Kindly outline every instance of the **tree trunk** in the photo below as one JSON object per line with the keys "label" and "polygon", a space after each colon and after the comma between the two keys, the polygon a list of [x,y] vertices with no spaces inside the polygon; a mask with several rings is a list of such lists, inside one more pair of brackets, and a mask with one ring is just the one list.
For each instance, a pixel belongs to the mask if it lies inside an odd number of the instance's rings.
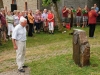
{"label": "tree trunk", "polygon": [[58,30],[61,31],[63,30],[63,26],[61,22],[58,10],[57,2],[52,4],[55,6],[53,7],[56,14],[57,21],[58,23],[57,22],[58,28]]}

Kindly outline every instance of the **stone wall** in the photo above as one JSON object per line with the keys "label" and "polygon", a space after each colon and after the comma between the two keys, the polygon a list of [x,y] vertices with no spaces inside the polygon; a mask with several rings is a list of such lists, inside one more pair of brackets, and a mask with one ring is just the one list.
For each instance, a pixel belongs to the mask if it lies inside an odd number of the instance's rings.
{"label": "stone wall", "polygon": [[11,10],[11,6],[12,0],[2,0],[3,2],[3,6],[4,8],[7,7],[7,10]]}
{"label": "stone wall", "polygon": [[3,4],[2,0],[0,0],[0,8],[3,8]]}
{"label": "stone wall", "polygon": [[[58,4],[59,10],[58,8],[59,12],[61,12],[62,9],[65,4],[68,8],[69,7],[73,6],[74,8],[78,8],[76,7],[81,6],[83,8],[86,4],[90,7],[93,6],[94,3],[97,3],[100,8],[100,0],[60,0],[60,2],[58,2]],[[46,8],[50,9],[50,5],[49,7],[43,7],[42,4],[42,0],[16,0],[18,10],[25,10],[25,2],[27,2],[28,9],[32,9],[34,12],[37,8],[42,10],[45,8]],[[7,10],[11,10],[11,8],[12,0],[6,0],[0,0],[0,7],[4,7],[2,6],[7,7]],[[2,1],[3,1],[3,5],[2,2]],[[62,13],[60,13],[60,14],[61,14]]]}
{"label": "stone wall", "polygon": [[28,8],[28,9],[32,9],[34,12],[37,8],[37,0],[17,0],[17,4],[18,10],[22,10],[25,9],[25,2],[27,2]]}
{"label": "stone wall", "polygon": [[[21,11],[24,10],[25,10],[25,2],[27,2],[28,9],[32,9],[34,12],[37,8],[37,0],[16,0],[17,8],[17,9]],[[2,0],[3,2],[4,7],[7,7],[7,10],[11,10],[11,8],[12,0]]]}

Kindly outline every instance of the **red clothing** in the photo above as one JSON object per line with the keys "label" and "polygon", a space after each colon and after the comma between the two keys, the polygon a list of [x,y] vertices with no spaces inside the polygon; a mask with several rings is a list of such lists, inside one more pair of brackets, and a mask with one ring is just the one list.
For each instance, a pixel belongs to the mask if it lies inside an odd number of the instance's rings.
{"label": "red clothing", "polygon": [[[63,8],[62,13],[63,17],[68,17],[68,10],[64,9]],[[66,11],[66,12],[63,11],[67,10]]]}
{"label": "red clothing", "polygon": [[76,15],[77,16],[81,16],[81,10],[76,10],[78,11]]}
{"label": "red clothing", "polygon": [[96,24],[96,19],[98,15],[95,11],[96,10],[91,10],[88,15],[89,20],[88,21],[89,24]]}
{"label": "red clothing", "polygon": [[84,14],[82,15],[84,16],[88,16],[88,12]]}
{"label": "red clothing", "polygon": [[87,16],[88,18],[88,14],[89,10],[88,8],[86,9],[87,13],[84,13],[83,16]]}
{"label": "red clothing", "polygon": [[47,18],[48,20],[48,22],[54,22],[54,14],[50,13],[49,13]]}
{"label": "red clothing", "polygon": [[5,16],[3,16],[0,12],[0,20],[2,25],[6,25],[6,20]]}
{"label": "red clothing", "polygon": [[48,13],[47,20],[47,24],[49,22],[53,22],[54,25],[54,14],[52,13]]}

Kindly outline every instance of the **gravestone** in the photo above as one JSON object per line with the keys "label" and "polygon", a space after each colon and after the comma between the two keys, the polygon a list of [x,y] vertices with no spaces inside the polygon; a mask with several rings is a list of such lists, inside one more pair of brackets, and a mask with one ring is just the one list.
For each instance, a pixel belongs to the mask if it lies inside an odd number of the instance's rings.
{"label": "gravestone", "polygon": [[73,59],[75,63],[76,64],[80,66],[81,67],[90,65],[90,46],[87,38],[86,33],[84,30],[76,29],[74,29],[73,32]]}

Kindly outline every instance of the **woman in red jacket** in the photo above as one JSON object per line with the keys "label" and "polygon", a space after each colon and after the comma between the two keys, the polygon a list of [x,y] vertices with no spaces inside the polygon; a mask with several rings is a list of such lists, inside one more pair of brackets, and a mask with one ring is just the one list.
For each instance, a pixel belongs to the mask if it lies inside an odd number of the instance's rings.
{"label": "woman in red jacket", "polygon": [[88,18],[89,18],[88,22],[89,26],[89,37],[94,37],[94,35],[96,24],[96,19],[98,15],[98,13],[96,12],[94,7],[91,7],[91,10],[88,14]]}
{"label": "woman in red jacket", "polygon": [[54,15],[50,9],[48,12],[47,18],[49,29],[49,33],[52,34],[54,33]]}

